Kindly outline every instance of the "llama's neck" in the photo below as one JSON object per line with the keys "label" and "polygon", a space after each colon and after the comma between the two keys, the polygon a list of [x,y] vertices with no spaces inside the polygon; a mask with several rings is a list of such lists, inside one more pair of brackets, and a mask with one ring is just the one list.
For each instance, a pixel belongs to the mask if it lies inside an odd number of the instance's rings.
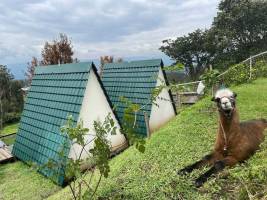
{"label": "llama's neck", "polygon": [[[239,115],[237,109],[234,109],[232,113],[232,114],[231,118],[227,118],[224,114],[220,113],[220,121],[221,125],[219,125],[219,129],[222,133],[224,131],[226,135],[233,134],[236,132],[238,132],[239,128],[239,123],[240,123],[239,119]],[[222,124],[223,128],[221,126]],[[225,130],[222,130],[223,129]]]}

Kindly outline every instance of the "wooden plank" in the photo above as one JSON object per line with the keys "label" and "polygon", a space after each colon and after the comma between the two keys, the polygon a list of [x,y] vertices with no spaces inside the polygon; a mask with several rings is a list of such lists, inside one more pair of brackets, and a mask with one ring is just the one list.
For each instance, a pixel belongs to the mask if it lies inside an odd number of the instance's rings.
{"label": "wooden plank", "polygon": [[9,134],[2,134],[0,137],[1,138],[9,137],[10,136],[18,134],[16,133],[13,133]]}
{"label": "wooden plank", "polygon": [[11,153],[5,148],[1,148],[0,151],[0,152],[3,156],[7,158],[12,157]]}
{"label": "wooden plank", "polygon": [[186,96],[188,95],[189,96],[194,95],[198,95],[197,92],[183,92],[179,94]]}
{"label": "wooden plank", "polygon": [[1,138],[3,138],[15,135],[18,133],[5,134],[3,133],[0,137]]}
{"label": "wooden plank", "polygon": [[13,159],[13,155],[11,153],[8,149],[4,147],[5,148],[0,148],[0,163],[6,162],[12,159]]}
{"label": "wooden plank", "polygon": [[8,156],[5,154],[3,149],[1,147],[0,152],[0,159],[6,159]]}
{"label": "wooden plank", "polygon": [[5,160],[7,158],[5,156],[0,153],[0,163],[1,161],[1,160]]}

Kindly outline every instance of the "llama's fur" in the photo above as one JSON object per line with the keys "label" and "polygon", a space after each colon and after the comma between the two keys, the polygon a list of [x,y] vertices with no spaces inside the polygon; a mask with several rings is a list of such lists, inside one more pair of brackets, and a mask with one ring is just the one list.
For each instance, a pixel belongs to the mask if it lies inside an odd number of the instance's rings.
{"label": "llama's fur", "polygon": [[216,92],[215,94],[215,98],[230,97],[234,95],[234,92],[229,89],[225,88],[226,89],[221,89]]}
{"label": "llama's fur", "polygon": [[216,141],[212,153],[206,156],[201,160],[179,171],[181,174],[188,173],[192,171],[205,165],[213,165],[210,170],[209,170],[198,178],[196,181],[196,186],[200,186],[207,180],[209,176],[221,170],[226,166],[232,166],[247,159],[257,150],[264,139],[264,129],[267,128],[267,122],[265,119],[253,120],[245,121],[240,123],[239,119],[239,115],[236,106],[235,100],[237,95],[229,89],[224,89],[216,92],[216,93],[213,99],[217,104],[219,115],[219,126]]}

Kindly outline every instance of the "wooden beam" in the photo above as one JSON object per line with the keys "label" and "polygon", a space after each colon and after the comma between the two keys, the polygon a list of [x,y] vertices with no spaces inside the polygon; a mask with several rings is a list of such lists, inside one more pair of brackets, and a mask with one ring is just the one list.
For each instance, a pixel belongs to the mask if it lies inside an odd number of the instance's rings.
{"label": "wooden beam", "polygon": [[0,163],[8,162],[9,161],[13,159],[14,158],[10,151],[5,147],[1,148],[0,149]]}

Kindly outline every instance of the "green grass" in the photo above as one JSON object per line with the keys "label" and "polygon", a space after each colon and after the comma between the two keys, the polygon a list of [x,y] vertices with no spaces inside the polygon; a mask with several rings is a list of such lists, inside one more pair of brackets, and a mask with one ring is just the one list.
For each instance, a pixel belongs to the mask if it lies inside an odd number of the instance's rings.
{"label": "green grass", "polygon": [[[253,156],[249,161],[242,165],[226,170],[222,173],[214,178],[210,179],[202,188],[196,189],[193,185],[193,180],[207,169],[195,170],[191,175],[184,177],[176,175],[176,171],[197,160],[212,150],[217,128],[217,113],[215,108],[209,97],[189,108],[184,110],[182,113],[160,130],[152,135],[151,139],[147,141],[146,152],[143,154],[138,153],[136,149],[130,148],[115,158],[110,162],[111,170],[109,177],[102,182],[96,195],[102,199],[208,199],[248,199],[248,195],[257,195],[262,198],[267,198],[267,141],[265,141],[260,152]],[[267,79],[261,79],[249,84],[247,84],[233,88],[238,94],[237,101],[237,105],[239,109],[241,120],[245,120],[253,118],[267,118],[267,91]],[[48,199],[61,199],[70,196],[68,187],[52,196]]]}
{"label": "green grass", "polygon": [[19,123],[17,122],[15,123],[5,125],[3,129],[1,130],[0,131],[0,135],[7,135],[12,133],[16,133],[18,130]]}
{"label": "green grass", "polygon": [[[18,130],[19,123],[17,122],[15,123],[9,124],[5,126],[4,127],[0,132],[0,136],[3,136],[8,135],[14,133],[16,133]],[[5,144],[9,145],[14,143],[16,135],[11,135],[13,136],[10,136],[2,138],[1,139]]]}
{"label": "green grass", "polygon": [[[250,159],[246,163],[227,170],[215,177],[210,179],[202,188],[196,189],[193,185],[193,180],[206,170],[205,169],[197,170],[190,175],[184,177],[176,175],[176,171],[197,160],[212,150],[217,128],[217,113],[215,107],[208,97],[193,106],[182,111],[181,114],[157,132],[147,141],[146,150],[144,154],[139,153],[135,148],[131,147],[110,161],[111,171],[109,177],[101,182],[97,195],[101,199],[215,199],[249,199],[248,195],[252,196],[257,195],[254,199],[267,199],[267,139],[263,144],[261,150]],[[40,175],[33,172],[25,165],[19,162],[8,164],[0,167],[0,198],[7,200],[12,199],[42,199],[46,197],[49,199],[71,199],[69,188],[60,189],[51,182]],[[239,109],[241,120],[245,120],[255,118],[267,118],[267,84],[267,79],[259,79],[252,83],[243,85],[233,88],[238,94],[237,101],[237,105]]]}
{"label": "green grass", "polygon": [[0,139],[7,145],[11,145],[14,144],[16,136],[17,135],[11,135],[13,136],[8,136]]}
{"label": "green grass", "polygon": [[3,165],[0,165],[0,200],[4,200],[8,199],[12,200],[16,199],[17,200],[25,200],[27,199],[32,200],[36,200],[43,199],[47,197],[61,188],[57,186],[48,179],[45,178],[41,175],[21,162],[14,162],[16,163],[11,163]]}

